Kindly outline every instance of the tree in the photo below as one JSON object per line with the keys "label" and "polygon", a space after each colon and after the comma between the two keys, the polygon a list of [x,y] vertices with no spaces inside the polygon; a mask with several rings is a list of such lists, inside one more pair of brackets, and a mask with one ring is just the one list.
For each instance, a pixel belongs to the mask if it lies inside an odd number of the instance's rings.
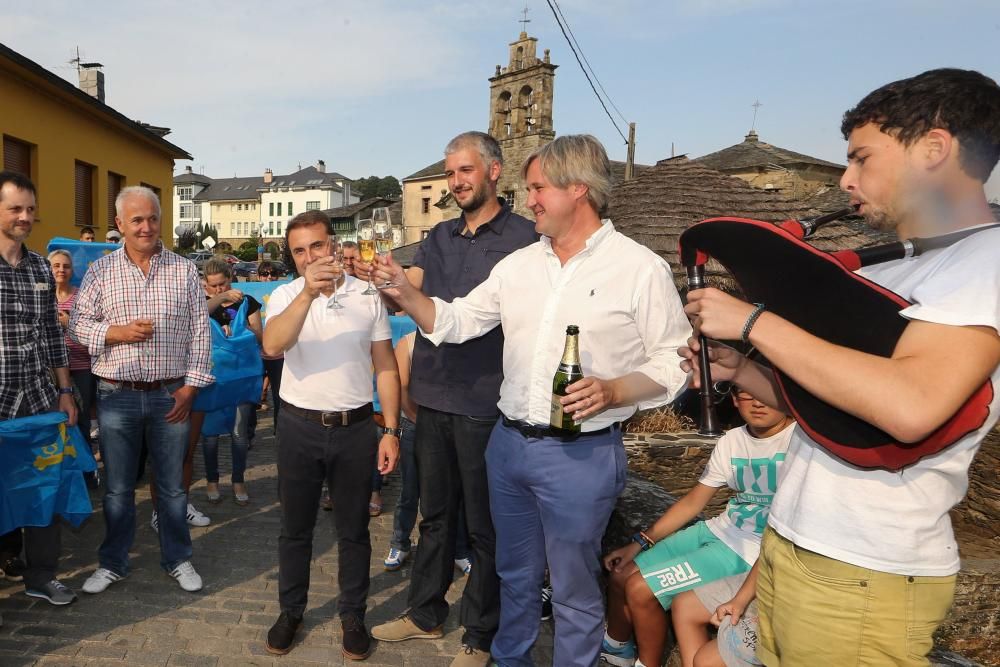
{"label": "tree", "polygon": [[194,249],[199,250],[203,248],[202,242],[207,238],[210,237],[218,244],[218,233],[215,227],[211,225],[207,225],[200,222],[195,226],[193,231],[197,241],[195,245],[200,246]]}
{"label": "tree", "polygon": [[236,253],[236,256],[243,261],[256,261],[258,256],[257,251],[258,243],[251,239],[242,243]]}
{"label": "tree", "polygon": [[354,181],[352,188],[358,195],[361,200],[379,197],[388,198],[398,198],[402,191],[400,182],[393,176],[380,177],[372,175],[371,176]]}
{"label": "tree", "polygon": [[187,252],[193,250],[195,245],[196,239],[194,229],[187,227],[180,232],[179,233],[177,239],[177,249]]}

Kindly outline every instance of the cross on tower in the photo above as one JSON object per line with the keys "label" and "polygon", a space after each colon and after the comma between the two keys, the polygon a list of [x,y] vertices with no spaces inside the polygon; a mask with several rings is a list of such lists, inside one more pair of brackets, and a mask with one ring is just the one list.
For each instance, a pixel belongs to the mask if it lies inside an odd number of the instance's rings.
{"label": "cross on tower", "polygon": [[764,105],[758,101],[760,100],[755,100],[755,104],[751,105],[754,109],[753,123],[752,124],[751,130],[755,130],[755,125],[757,115],[759,108]]}
{"label": "cross on tower", "polygon": [[524,18],[518,21],[518,22],[522,24],[522,32],[526,32],[526,24],[532,21],[527,18],[529,11],[529,9],[526,2],[525,8],[522,11]]}

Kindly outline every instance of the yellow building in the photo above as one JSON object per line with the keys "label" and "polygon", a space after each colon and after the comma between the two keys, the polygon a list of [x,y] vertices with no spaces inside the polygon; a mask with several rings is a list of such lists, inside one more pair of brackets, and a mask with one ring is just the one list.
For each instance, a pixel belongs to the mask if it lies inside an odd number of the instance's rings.
{"label": "yellow building", "polygon": [[432,227],[449,216],[440,208],[435,206],[448,192],[448,186],[444,171],[444,161],[443,159],[402,179],[402,210],[405,244],[420,241]]}
{"label": "yellow building", "polygon": [[103,73],[92,68],[80,70],[81,84],[90,83],[91,95],[0,43],[0,132],[2,139],[0,162],[4,169],[22,172],[30,177],[38,189],[38,219],[27,244],[34,250],[43,252],[50,238],[57,236],[77,238],[81,227],[91,226],[98,230],[98,238],[115,223],[114,199],[123,186],[147,185],[160,195],[163,214],[161,232],[165,245],[171,245],[172,207],[161,198],[172,193],[173,165],[175,159],[191,159],[189,153],[162,138],[169,131],[130,120],[103,102]]}

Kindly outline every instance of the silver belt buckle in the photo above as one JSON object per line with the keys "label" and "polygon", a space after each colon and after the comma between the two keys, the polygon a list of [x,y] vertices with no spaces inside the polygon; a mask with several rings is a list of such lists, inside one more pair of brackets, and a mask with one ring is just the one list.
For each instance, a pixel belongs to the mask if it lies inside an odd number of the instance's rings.
{"label": "silver belt buckle", "polygon": [[321,424],[325,427],[332,427],[336,425],[336,421],[332,421],[329,423],[327,423],[327,417],[334,418],[339,413],[333,412],[321,412]]}

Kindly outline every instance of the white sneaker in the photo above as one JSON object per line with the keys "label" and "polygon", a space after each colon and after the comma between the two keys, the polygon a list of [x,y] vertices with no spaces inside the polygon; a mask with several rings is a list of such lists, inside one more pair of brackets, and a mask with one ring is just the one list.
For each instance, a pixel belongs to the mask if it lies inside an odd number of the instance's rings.
{"label": "white sneaker", "polygon": [[384,560],[384,566],[387,571],[394,571],[399,569],[410,555],[410,552],[391,547],[386,558]]}
{"label": "white sneaker", "polygon": [[156,510],[154,510],[151,517],[150,524],[151,528],[155,531],[158,531],[158,515]]}
{"label": "white sneaker", "polygon": [[204,527],[210,524],[210,518],[196,509],[191,503],[187,503],[187,513],[186,518],[189,525],[197,527]]}
{"label": "white sneaker", "polygon": [[188,592],[196,592],[202,589],[203,583],[201,578],[195,570],[190,561],[184,561],[169,573],[171,577],[175,578],[182,589]]}
{"label": "white sneaker", "polygon": [[464,575],[468,575],[471,572],[472,566],[470,559],[466,558],[462,558],[460,559],[455,559],[454,561],[455,567],[459,569]]}
{"label": "white sneaker", "polygon": [[106,590],[110,585],[125,578],[105,568],[98,568],[83,584],[82,590],[89,594],[97,594]]}

